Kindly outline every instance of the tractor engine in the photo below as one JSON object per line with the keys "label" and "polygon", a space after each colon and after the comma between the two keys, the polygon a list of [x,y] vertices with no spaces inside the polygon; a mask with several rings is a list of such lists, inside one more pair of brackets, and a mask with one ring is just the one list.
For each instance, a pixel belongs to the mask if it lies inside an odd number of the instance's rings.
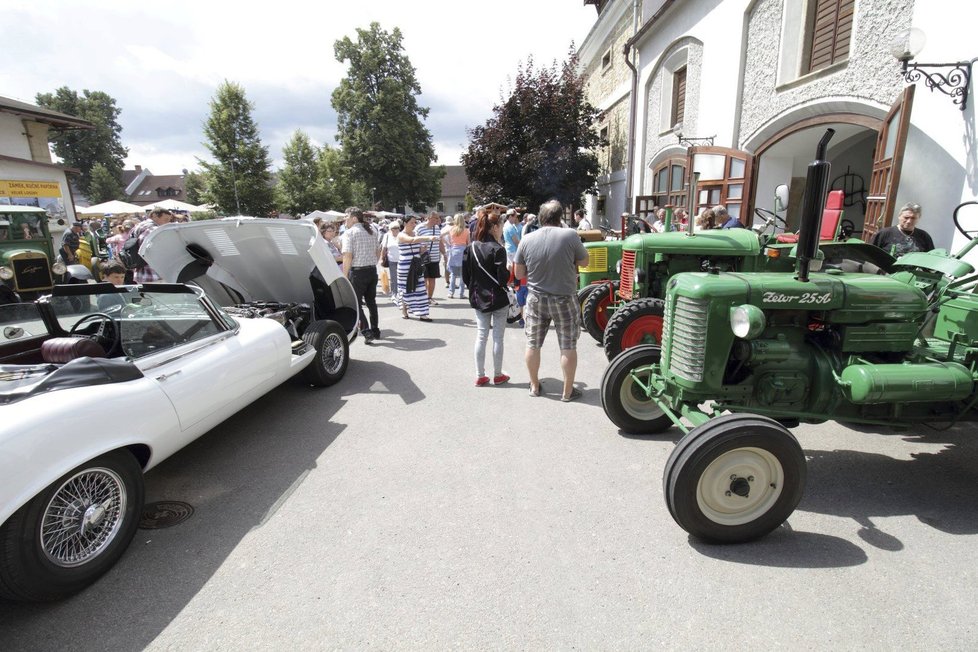
{"label": "tractor engine", "polygon": [[818,422],[833,419],[933,418],[960,413],[960,402],[972,395],[974,381],[967,360],[940,359],[918,344],[918,333],[928,311],[927,298],[920,289],[886,276],[833,273],[812,274],[806,283],[786,274],[692,273],[673,277],[666,301],[662,358],[663,376],[677,402],[695,405],[711,398],[718,408],[774,415],[783,420]]}

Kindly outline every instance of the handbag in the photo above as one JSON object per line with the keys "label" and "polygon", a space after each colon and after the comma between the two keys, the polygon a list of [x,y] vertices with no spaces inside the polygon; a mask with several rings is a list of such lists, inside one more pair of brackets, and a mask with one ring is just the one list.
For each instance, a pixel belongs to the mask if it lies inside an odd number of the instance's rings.
{"label": "handbag", "polygon": [[413,256],[411,259],[409,268],[407,273],[406,280],[405,291],[409,293],[417,292],[418,283],[422,276],[424,267],[420,256]]}
{"label": "handbag", "polygon": [[509,303],[507,317],[507,322],[512,323],[519,319],[521,314],[521,307],[518,302],[516,294],[512,287],[508,285],[504,287],[499,282],[497,278],[488,272],[479,260],[477,251],[473,245],[472,250],[473,257],[479,268],[501,288],[506,292]]}

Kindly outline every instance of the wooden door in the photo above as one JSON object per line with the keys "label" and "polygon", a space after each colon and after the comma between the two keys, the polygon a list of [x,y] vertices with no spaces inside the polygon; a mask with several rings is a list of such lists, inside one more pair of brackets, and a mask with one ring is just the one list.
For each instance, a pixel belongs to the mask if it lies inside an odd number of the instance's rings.
{"label": "wooden door", "polygon": [[909,126],[915,85],[909,85],[893,104],[879,131],[873,158],[873,165],[862,233],[862,239],[868,243],[879,229],[891,225],[900,177],[902,162]]}
{"label": "wooden door", "polygon": [[694,207],[694,218],[704,208],[723,203],[731,216],[739,218],[742,224],[749,226],[752,222],[751,214],[752,210],[749,193],[754,163],[754,156],[748,152],[729,148],[709,146],[695,146],[689,148],[687,159],[687,180],[695,171],[700,173]]}

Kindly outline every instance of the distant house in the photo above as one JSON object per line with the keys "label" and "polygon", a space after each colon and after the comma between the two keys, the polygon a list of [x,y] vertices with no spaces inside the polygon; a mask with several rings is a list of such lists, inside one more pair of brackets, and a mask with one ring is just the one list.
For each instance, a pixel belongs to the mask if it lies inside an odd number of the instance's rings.
{"label": "distant house", "polygon": [[463,166],[457,165],[455,166],[445,166],[445,175],[442,180],[439,199],[434,206],[425,206],[426,211],[436,211],[446,214],[452,214],[465,210],[465,196],[468,191],[468,180]]}
{"label": "distant house", "polygon": [[75,219],[73,198],[66,173],[78,174],[78,170],[54,163],[49,148],[49,131],[94,129],[94,125],[88,121],[10,98],[0,97],[0,204],[30,205],[45,208],[52,220],[70,221]]}
{"label": "distant house", "polygon": [[126,186],[126,201],[138,205],[149,205],[167,199],[171,199],[186,202],[185,175],[155,175],[150,171],[137,165],[134,170],[123,170],[123,182]]}

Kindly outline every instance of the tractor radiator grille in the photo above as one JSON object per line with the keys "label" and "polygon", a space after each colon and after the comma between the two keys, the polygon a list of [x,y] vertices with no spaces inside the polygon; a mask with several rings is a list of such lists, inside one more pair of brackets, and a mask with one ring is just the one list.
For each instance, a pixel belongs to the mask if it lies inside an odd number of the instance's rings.
{"label": "tractor radiator grille", "polygon": [[633,290],[636,252],[632,251],[623,251],[622,253],[619,295],[622,299],[627,301],[633,299]]}
{"label": "tractor radiator grille", "polygon": [[608,254],[607,247],[595,247],[588,249],[589,259],[589,264],[585,267],[580,267],[579,270],[582,273],[603,273],[608,271]]}
{"label": "tractor radiator grille", "polygon": [[681,296],[676,298],[675,307],[665,313],[664,333],[668,333],[670,338],[670,352],[669,367],[674,375],[695,382],[703,381],[706,344],[708,301],[687,298]]}
{"label": "tractor radiator grille", "polygon": [[16,291],[30,291],[50,289],[53,285],[47,258],[44,254],[37,252],[26,253],[14,255],[12,261]]}

